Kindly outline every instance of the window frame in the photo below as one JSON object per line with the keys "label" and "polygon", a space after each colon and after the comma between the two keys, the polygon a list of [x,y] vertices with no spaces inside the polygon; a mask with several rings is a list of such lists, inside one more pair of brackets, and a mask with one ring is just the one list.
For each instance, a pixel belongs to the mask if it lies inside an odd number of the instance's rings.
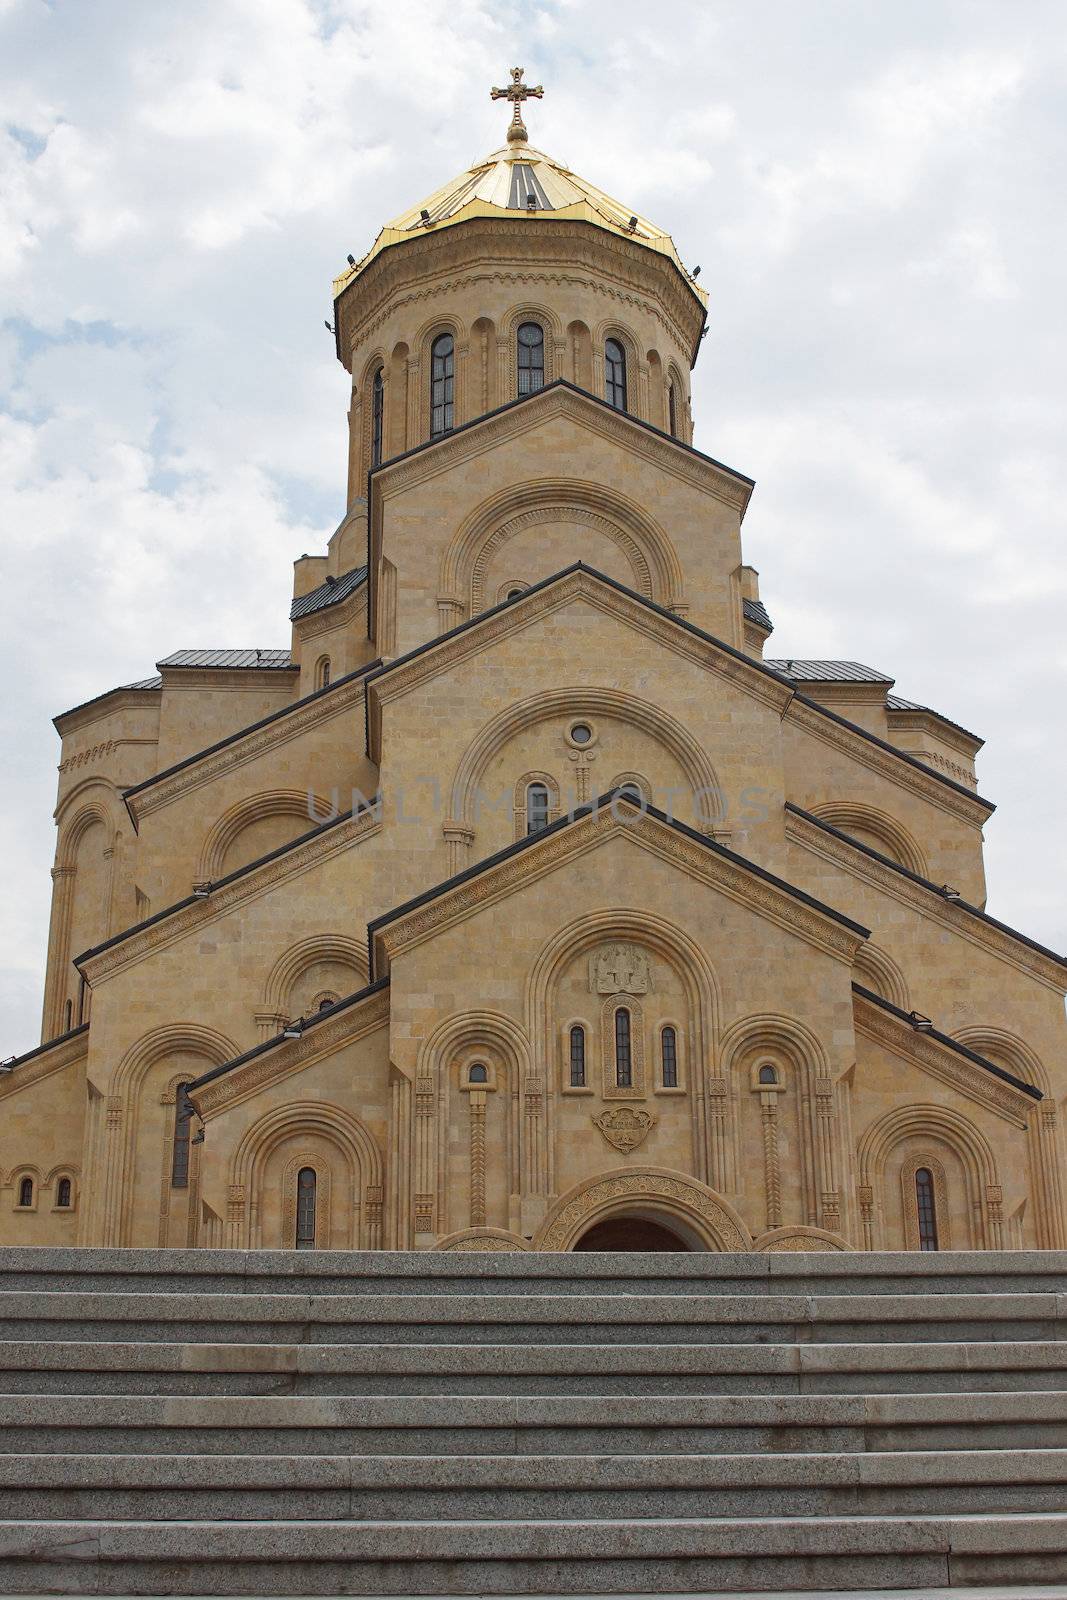
{"label": "window frame", "polygon": [[632,1091],[634,1086],[633,1033],[633,1019],[631,1009],[625,1005],[615,1006],[613,1019],[614,1033],[615,1088]]}
{"label": "window frame", "polygon": [[[314,1166],[306,1165],[299,1168],[295,1178],[296,1191],[295,1200],[295,1209],[294,1248],[298,1250],[313,1250],[317,1248],[318,1219],[318,1172]],[[303,1197],[309,1188],[311,1199],[311,1230],[309,1236],[304,1229],[306,1215],[306,1203]],[[301,1183],[305,1173],[310,1173],[312,1181],[307,1187]]]}
{"label": "window frame", "polygon": [[[660,1037],[659,1086],[663,1091],[676,1091],[681,1087],[679,1067],[678,1028],[672,1023],[664,1023],[660,1029]],[[670,1043],[670,1060],[668,1064],[668,1039]],[[668,1082],[668,1065],[671,1077],[673,1081]]]}
{"label": "window frame", "polygon": [[[603,349],[604,379],[604,398],[613,409],[622,413],[628,413],[628,384],[626,347],[621,339],[614,335],[608,335],[605,339]],[[612,346],[618,353],[617,357],[611,354]]]}
{"label": "window frame", "polygon": [[384,435],[384,398],[385,392],[384,365],[378,364],[371,379],[371,435],[370,464],[372,469],[381,465],[383,457]]}
{"label": "window frame", "polygon": [[[455,334],[446,328],[435,336],[430,347],[430,383],[429,387],[430,407],[430,440],[440,439],[455,430]],[[447,340],[448,349],[443,349]]]}
{"label": "window frame", "polygon": [[[544,388],[546,381],[546,336],[543,324],[533,318],[518,324],[515,334],[516,362],[516,394],[518,398],[523,398]],[[523,342],[522,334],[531,329],[536,329],[540,336],[539,344],[533,346]],[[524,367],[522,354],[524,350],[530,352],[539,351],[540,360],[535,364],[529,356]],[[534,374],[539,371],[539,381],[528,381],[524,388],[523,377],[524,372]]]}
{"label": "window frame", "polygon": [[[552,795],[548,785],[542,779],[532,779],[525,787],[525,836],[529,837],[546,829],[551,823]],[[534,824],[531,800],[536,790],[539,800],[543,795],[543,821]]]}
{"label": "window frame", "polygon": [[189,1081],[175,1085],[174,1103],[175,1107],[171,1147],[170,1184],[171,1189],[188,1189],[191,1160],[191,1126],[194,1113],[188,1098]]}
{"label": "window frame", "polygon": [[916,1167],[913,1178],[918,1249],[923,1252],[936,1252],[940,1249],[937,1211],[936,1178],[932,1168],[924,1164]]}

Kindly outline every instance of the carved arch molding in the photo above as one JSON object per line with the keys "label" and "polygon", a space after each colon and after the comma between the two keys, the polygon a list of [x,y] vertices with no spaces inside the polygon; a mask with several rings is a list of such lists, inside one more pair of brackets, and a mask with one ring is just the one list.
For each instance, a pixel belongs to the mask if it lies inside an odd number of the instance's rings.
{"label": "carved arch molding", "polygon": [[501,523],[482,545],[474,560],[471,576],[471,615],[478,615],[486,606],[486,578],[489,567],[498,551],[513,538],[529,528],[555,523],[580,525],[602,534],[612,541],[627,560],[633,577],[633,587],[645,597],[666,604],[669,598],[656,592],[651,565],[637,539],[610,517],[587,507],[561,501],[522,512]]}
{"label": "carved arch molding", "polygon": [[750,1252],[754,1242],[742,1219],[724,1199],[698,1181],[670,1170],[649,1167],[604,1174],[579,1184],[562,1197],[551,1210],[534,1239],[534,1248],[543,1251],[569,1251],[593,1225],[612,1216],[642,1215],[670,1226],[672,1221],[704,1250],[726,1252]]}

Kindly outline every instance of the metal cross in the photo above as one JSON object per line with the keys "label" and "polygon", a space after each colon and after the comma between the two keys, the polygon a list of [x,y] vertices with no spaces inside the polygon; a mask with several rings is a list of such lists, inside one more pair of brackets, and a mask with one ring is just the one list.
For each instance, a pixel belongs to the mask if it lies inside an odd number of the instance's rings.
{"label": "metal cross", "polygon": [[512,67],[511,72],[512,83],[506,88],[492,87],[491,92],[491,100],[506,99],[513,104],[513,117],[507,133],[508,142],[525,142],[528,137],[521,113],[521,107],[527,98],[543,98],[544,90],[542,86],[527,86],[522,81],[524,67]]}

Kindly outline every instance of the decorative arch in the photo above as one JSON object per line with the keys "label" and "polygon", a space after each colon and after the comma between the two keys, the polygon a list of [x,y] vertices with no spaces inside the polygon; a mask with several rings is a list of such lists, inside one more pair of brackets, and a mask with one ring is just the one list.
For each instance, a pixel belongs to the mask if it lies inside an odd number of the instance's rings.
{"label": "decorative arch", "polygon": [[868,940],[859,948],[853,963],[853,972],[855,981],[904,1010],[911,1010],[908,986],[901,969],[885,951]]}
{"label": "decorative arch", "polygon": [[985,1025],[973,1025],[954,1031],[952,1038],[1008,1069],[1024,1081],[1040,1089],[1048,1097],[1051,1093],[1051,1084],[1048,1072],[1038,1054],[1015,1034],[1001,1028]]}
{"label": "decorative arch", "polygon": [[[936,1141],[950,1149],[961,1163],[967,1188],[966,1207],[974,1237],[970,1247],[1000,1249],[1000,1198],[994,1153],[984,1134],[958,1111],[930,1103],[898,1107],[886,1113],[862,1133],[857,1150],[857,1164],[862,1206],[874,1214],[865,1217],[865,1231],[878,1243],[885,1232],[886,1167],[893,1150],[909,1139],[934,1141],[936,1147],[915,1164],[925,1166],[938,1161]],[[877,1247],[865,1239],[865,1248]]]}
{"label": "decorative arch", "polygon": [[159,1061],[178,1052],[203,1058],[207,1066],[220,1065],[239,1054],[239,1047],[221,1032],[199,1023],[175,1023],[155,1028],[131,1046],[119,1063],[110,1091],[114,1095],[127,1095],[137,1090],[150,1069]]}
{"label": "decorative arch", "polygon": [[592,334],[586,323],[580,320],[573,320],[567,325],[566,334],[571,375],[571,379],[575,385],[589,393],[593,393]]}
{"label": "decorative arch", "polygon": [[[525,1032],[507,1015],[489,1010],[472,1010],[444,1019],[420,1045],[415,1076],[431,1083],[439,1104],[436,1145],[422,1149],[415,1178],[415,1188],[423,1197],[424,1217],[417,1231],[434,1234],[447,1225],[450,1201],[454,1200],[454,1172],[450,1183],[450,1132],[456,1116],[456,1099],[468,1099],[452,1069],[476,1056],[486,1059],[494,1071],[495,1091],[492,1097],[499,1107],[498,1116],[502,1116],[503,1153],[507,1194],[517,1194],[522,1190],[524,1161],[523,1150],[529,1142],[529,1131],[523,1127],[522,1087],[529,1077],[532,1056]],[[485,1184],[484,1164],[479,1177],[476,1167],[486,1159],[472,1138],[471,1159],[464,1165],[472,1181],[472,1210],[476,1209],[474,1190],[478,1183]]]}
{"label": "decorative arch", "polygon": [[532,1247],[526,1240],[509,1230],[494,1228],[472,1228],[454,1232],[441,1238],[435,1246],[436,1251],[453,1252],[474,1252],[527,1251]]}
{"label": "decorative arch", "polygon": [[476,615],[486,606],[486,576],[490,560],[513,536],[528,527],[556,521],[583,521],[613,540],[627,560],[633,574],[633,588],[668,609],[684,604],[684,579],[678,555],[664,529],[643,508],[608,486],[580,480],[543,478],[502,490],[473,511],[456,531],[443,556],[439,580],[439,606],[465,609],[468,615]]}
{"label": "decorative arch", "polygon": [[[346,1163],[354,1200],[350,1222],[350,1248],[378,1249],[381,1245],[381,1208],[383,1188],[383,1162],[378,1143],[363,1123],[341,1107],[314,1101],[295,1101],[268,1111],[244,1133],[234,1153],[230,1177],[231,1191],[240,1191],[246,1198],[246,1211],[239,1227],[244,1248],[260,1248],[263,1175],[267,1162],[281,1145],[313,1135],[336,1147]],[[286,1169],[305,1160],[302,1153],[296,1152]]]}
{"label": "decorative arch", "polygon": [[741,1218],[723,1197],[699,1181],[683,1173],[656,1167],[631,1167],[598,1175],[575,1185],[554,1204],[534,1238],[533,1247],[540,1251],[570,1251],[592,1226],[612,1216],[633,1216],[666,1223],[699,1249],[710,1251],[751,1251],[752,1238]]}
{"label": "decorative arch", "polygon": [[684,443],[689,442],[690,435],[688,423],[689,405],[689,397],[687,381],[674,359],[668,361],[664,375],[663,407],[664,421],[664,431],[670,432],[669,402],[668,393],[673,385],[675,399],[676,429],[674,436]]}
{"label": "decorative arch", "polygon": [[[693,1030],[693,1061],[712,1061],[716,1057],[721,1009],[719,984],[702,948],[682,929],[648,908],[619,907],[588,913],[555,932],[542,948],[528,973],[523,1003],[535,1049],[534,1068],[539,1082],[558,1084],[555,1066],[558,1043],[557,1019],[552,1016],[551,995],[561,973],[569,963],[607,940],[631,941],[652,952],[672,967],[680,980]],[[693,1066],[687,1069],[692,1139],[692,1168],[698,1179],[719,1183],[721,1171],[713,1141],[709,1141],[707,1102],[703,1070]],[[543,1185],[547,1194],[555,1189],[555,1146],[558,1097],[554,1092],[545,1096],[544,1163]],[[600,1002],[592,998],[586,1017],[567,1017],[588,1027]],[[589,1056],[586,1071],[591,1075],[594,1061]]]}
{"label": "decorative arch", "polygon": [[532,770],[522,774],[517,780],[513,791],[514,836],[517,841],[527,836],[527,817],[528,789],[533,784],[543,784],[548,794],[548,822],[551,823],[557,820],[561,814],[559,785],[556,779],[549,773]]}
{"label": "decorative arch", "polygon": [[[299,819],[304,825],[300,832],[310,832],[316,825],[316,819],[309,816],[309,794],[307,790],[279,789],[247,797],[236,803],[215,822],[202,845],[194,882],[209,883],[223,876],[226,855],[241,833],[253,824],[262,820],[279,816]],[[319,822],[325,822],[335,814],[329,802],[315,794],[311,799]]]}
{"label": "decorative arch", "polygon": [[[82,839],[92,826],[99,824],[105,829],[109,846],[113,844],[117,830],[115,812],[99,797],[84,802],[67,821],[61,814],[57,846],[56,867],[74,869],[77,863],[77,850]],[[117,792],[108,788],[109,799],[117,797]],[[97,787],[97,781],[93,779],[93,786]]]}
{"label": "decorative arch", "polygon": [[443,316],[439,312],[423,322],[411,344],[415,354],[409,366],[410,379],[418,384],[417,400],[419,424],[417,438],[408,445],[431,439],[431,406],[432,354],[434,342],[442,335],[449,334],[453,340],[454,377],[453,382],[453,428],[458,426],[467,419],[464,390],[463,371],[465,363],[461,359],[461,352],[466,350],[467,328],[455,315]]}
{"label": "decorative arch", "polygon": [[807,1226],[788,1226],[765,1232],[754,1240],[754,1250],[759,1253],[851,1252],[853,1248],[843,1236],[826,1230]]}
{"label": "decorative arch", "polygon": [[558,689],[534,695],[505,708],[479,731],[462,756],[453,779],[451,793],[451,818],[471,828],[474,821],[474,799],[481,779],[494,755],[513,737],[535,723],[553,718],[608,715],[633,724],[662,743],[677,760],[696,798],[700,824],[709,833],[722,818],[721,786],[704,748],[681,723],[660,708],[621,691],[583,686]]}
{"label": "decorative arch", "polygon": [[926,860],[922,850],[910,832],[896,819],[885,812],[864,802],[834,801],[810,807],[811,814],[846,833],[853,831],[871,836],[875,841],[875,846],[900,865],[927,879],[929,875]]}
{"label": "decorative arch", "polygon": [[365,942],[343,934],[322,934],[307,937],[290,946],[276,961],[267,978],[263,991],[262,1010],[289,1016],[289,1000],[293,987],[306,972],[316,965],[327,963],[342,965],[351,970],[356,988],[367,981],[368,965],[368,950]]}
{"label": "decorative arch", "polygon": [[633,333],[624,325],[613,319],[606,319],[599,324],[594,335],[594,363],[597,377],[596,392],[601,399],[606,398],[606,385],[604,369],[604,355],[606,340],[615,339],[623,348],[626,366],[627,410],[625,414],[645,418],[647,409],[642,392],[642,364],[640,347]]}

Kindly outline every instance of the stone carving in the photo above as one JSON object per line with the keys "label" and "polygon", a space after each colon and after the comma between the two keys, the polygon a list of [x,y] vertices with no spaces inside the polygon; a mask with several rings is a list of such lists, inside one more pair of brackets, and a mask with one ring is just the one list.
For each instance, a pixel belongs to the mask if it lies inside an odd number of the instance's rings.
{"label": "stone carving", "polygon": [[647,954],[632,944],[615,942],[590,956],[589,977],[590,991],[601,995],[620,994],[643,995],[655,988]]}
{"label": "stone carving", "polygon": [[626,1105],[603,1111],[592,1119],[610,1145],[623,1152],[630,1152],[641,1144],[655,1123],[656,1118],[647,1112]]}
{"label": "stone carving", "polygon": [[613,1202],[642,1201],[663,1201],[668,1207],[691,1215],[720,1250],[746,1252],[752,1249],[752,1240],[740,1219],[698,1182],[655,1171],[639,1170],[594,1180],[572,1195],[546,1223],[536,1242],[536,1248],[546,1251],[567,1250],[596,1214],[611,1207]]}

